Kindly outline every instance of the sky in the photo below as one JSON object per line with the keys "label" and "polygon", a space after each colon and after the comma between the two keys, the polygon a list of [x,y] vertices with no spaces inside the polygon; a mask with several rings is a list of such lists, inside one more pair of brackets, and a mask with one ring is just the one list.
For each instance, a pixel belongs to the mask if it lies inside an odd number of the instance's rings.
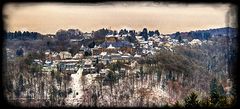
{"label": "sky", "polygon": [[54,34],[60,29],[78,29],[83,32],[88,32],[95,31],[102,28],[106,28],[119,31],[121,28],[132,29],[139,31],[142,31],[144,27],[150,30],[158,30],[164,34],[173,33],[177,31],[187,31],[204,29],[225,27],[227,26],[234,27],[235,20],[232,19],[236,18],[229,15],[235,15],[230,10],[232,9],[230,4],[179,4],[144,2],[106,2],[104,3],[93,4],[80,3],[76,4],[66,3],[30,3],[6,4],[3,8],[4,21],[6,31],[30,31],[39,32],[43,34]]}

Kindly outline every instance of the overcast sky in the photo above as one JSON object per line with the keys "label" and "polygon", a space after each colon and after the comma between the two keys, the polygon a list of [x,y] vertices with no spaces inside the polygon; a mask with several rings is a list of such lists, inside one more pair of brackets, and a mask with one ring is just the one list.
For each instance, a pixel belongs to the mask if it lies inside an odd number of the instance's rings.
{"label": "overcast sky", "polygon": [[109,28],[117,30],[122,29],[120,28],[134,29],[138,31],[143,29],[145,26],[149,30],[158,30],[162,33],[172,33],[178,31],[188,31],[200,29],[218,28],[221,27],[232,26],[232,20],[229,24],[226,20],[229,19],[229,11],[231,6],[228,4],[200,4],[196,5],[192,4],[187,5],[185,4],[174,4],[143,2],[139,3],[135,2],[116,2],[112,3],[88,4],[45,3],[40,3],[32,4],[34,3],[22,4],[6,4],[3,10],[3,14],[7,16],[4,20],[6,27],[6,31],[18,31],[16,30],[25,31],[34,31],[39,32],[44,34],[51,33],[56,33],[57,30],[62,29],[70,29],[68,28],[78,29],[84,32],[89,32],[103,28]]}

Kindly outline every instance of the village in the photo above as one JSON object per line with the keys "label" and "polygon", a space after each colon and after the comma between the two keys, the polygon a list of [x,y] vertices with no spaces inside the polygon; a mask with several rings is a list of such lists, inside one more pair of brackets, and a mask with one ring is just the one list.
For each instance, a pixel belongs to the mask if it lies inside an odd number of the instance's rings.
{"label": "village", "polygon": [[[74,55],[67,51],[63,51],[59,52],[51,51],[49,50],[45,51],[45,61],[38,59],[34,59],[33,63],[37,63],[38,64],[43,65],[42,70],[48,72],[52,70],[63,72],[68,72],[66,73],[72,74],[76,73],[79,68],[83,68],[83,73],[86,74],[91,74],[98,73],[107,69],[97,69],[96,66],[98,64],[102,64],[105,66],[115,63],[119,62],[123,63],[127,66],[128,66],[132,67],[136,60],[142,57],[155,54],[158,50],[162,49],[166,49],[172,51],[172,47],[177,46],[187,46],[191,45],[192,46],[196,45],[198,46],[202,44],[203,43],[212,43],[212,41],[202,41],[198,39],[193,39],[190,43],[187,39],[183,39],[183,42],[181,43],[176,39],[171,39],[170,36],[161,36],[163,35],[158,36],[154,33],[153,37],[149,37],[149,38],[146,42],[142,36],[136,36],[137,40],[137,43],[131,43],[127,41],[123,40],[126,35],[118,36],[120,35],[108,35],[105,37],[105,41],[101,44],[99,45],[95,45],[94,48],[90,48],[83,45],[80,47],[79,52]],[[90,52],[91,56],[85,56],[85,52]],[[123,68],[121,68],[125,70],[127,69]],[[78,40],[73,40],[76,41]]]}
{"label": "village", "polygon": [[[128,34],[120,36],[121,35],[107,35],[103,43],[99,45],[95,45],[94,48],[90,48],[83,45],[80,47],[79,52],[72,56],[72,54],[67,51],[63,51],[59,52],[51,51],[49,50],[45,51],[45,61],[38,59],[34,59],[33,63],[37,64],[42,65],[42,71],[46,72],[55,71],[63,72],[68,74],[72,74],[77,73],[79,68],[83,68],[83,74],[86,75],[96,74],[99,75],[102,73],[108,73],[105,71],[110,70],[105,66],[119,62],[124,64],[126,66],[121,66],[120,70],[126,71],[130,68],[133,69],[136,65],[138,59],[146,56],[155,54],[159,49],[165,49],[169,50],[173,52],[172,47],[177,46],[184,46],[195,45],[199,46],[203,43],[210,43],[213,41],[202,41],[198,39],[194,39],[188,43],[188,39],[183,39],[183,42],[181,43],[176,39],[172,39],[168,36],[164,35],[165,36],[159,35],[159,36],[155,34],[146,41],[144,39],[142,36],[136,36],[137,40],[137,43],[131,43],[127,41],[124,41],[124,37]],[[85,52],[89,52],[92,54],[89,56],[85,56]],[[102,68],[98,68],[98,64],[102,64]],[[73,40],[76,41],[78,40]]]}
{"label": "village", "polygon": [[[199,46],[203,43],[211,43],[211,41],[202,41],[198,39],[194,39],[189,42],[186,38],[180,43],[177,39],[173,39],[166,35],[159,35],[155,34],[147,40],[145,41],[143,36],[136,36],[137,43],[131,43],[123,39],[130,34],[125,34],[123,35],[109,35],[105,36],[105,40],[102,44],[93,46],[95,48],[90,48],[83,45],[80,47],[79,52],[74,55],[67,51],[62,51],[58,53],[58,52],[48,50],[44,53],[45,61],[38,59],[34,59],[33,64],[36,64],[42,66],[42,71],[49,74],[52,72],[57,72],[61,73],[66,74],[72,77],[72,80],[71,80],[67,90],[71,90],[72,93],[65,99],[66,103],[69,103],[70,106],[74,105],[73,103],[79,102],[78,105],[81,103],[82,96],[84,95],[82,89],[82,84],[81,79],[84,75],[88,84],[93,84],[97,78],[107,78],[108,73],[113,72],[117,75],[128,75],[136,74],[140,71],[140,67],[138,64],[140,58],[148,56],[153,55],[161,49],[170,50],[168,51],[174,52],[171,47],[178,46]],[[76,39],[71,39],[75,43],[80,40]],[[91,55],[86,56],[86,52],[90,53]],[[88,36],[84,38],[89,38],[89,34]],[[116,66],[110,66],[114,64]],[[166,93],[164,95],[168,96]],[[70,100],[76,101],[74,102]]]}

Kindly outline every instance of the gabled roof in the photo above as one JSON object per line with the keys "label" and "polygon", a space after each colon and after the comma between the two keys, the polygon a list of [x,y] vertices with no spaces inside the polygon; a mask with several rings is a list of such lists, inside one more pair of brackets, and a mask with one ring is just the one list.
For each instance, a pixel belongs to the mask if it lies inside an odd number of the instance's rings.
{"label": "gabled roof", "polygon": [[100,55],[103,55],[101,56],[107,55],[107,52],[101,52]]}
{"label": "gabled roof", "polygon": [[80,50],[84,50],[85,48],[85,46],[83,44],[80,49]]}
{"label": "gabled roof", "polygon": [[113,44],[111,44],[106,48],[109,49],[114,49],[116,48],[111,45]]}

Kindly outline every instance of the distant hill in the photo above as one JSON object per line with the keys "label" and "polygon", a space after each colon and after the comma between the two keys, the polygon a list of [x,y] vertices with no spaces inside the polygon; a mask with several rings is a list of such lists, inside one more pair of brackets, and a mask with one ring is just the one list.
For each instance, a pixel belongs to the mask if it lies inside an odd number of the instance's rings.
{"label": "distant hill", "polygon": [[216,36],[227,35],[232,36],[237,34],[237,28],[226,27],[224,28],[219,28],[215,29],[203,30],[197,31],[200,32],[208,32],[212,35]]}
{"label": "distant hill", "polygon": [[180,38],[192,39],[196,39],[205,40],[211,37],[218,37],[225,36],[236,37],[237,33],[237,28],[225,27],[223,28],[210,29],[206,30],[199,30],[187,32],[177,32],[169,35],[171,36],[171,37],[176,39],[180,36],[182,37]]}

